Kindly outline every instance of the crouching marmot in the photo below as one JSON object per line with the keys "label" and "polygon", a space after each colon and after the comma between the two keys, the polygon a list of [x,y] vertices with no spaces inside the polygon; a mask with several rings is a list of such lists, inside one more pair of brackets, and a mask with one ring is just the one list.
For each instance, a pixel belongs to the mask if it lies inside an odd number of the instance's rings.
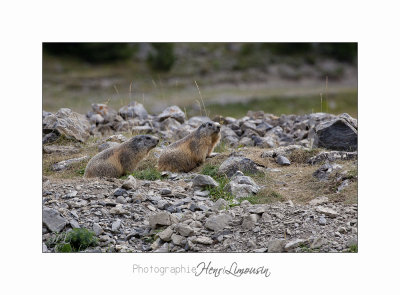
{"label": "crouching marmot", "polygon": [[150,150],[158,144],[159,139],[153,136],[140,135],[131,138],[131,139],[114,147],[109,148],[95,155],[88,163],[85,170],[84,177],[112,177],[116,178],[128,173],[133,172],[134,169],[141,160],[146,157]]}
{"label": "crouching marmot", "polygon": [[168,146],[161,154],[158,161],[158,168],[160,171],[183,172],[188,172],[190,171],[204,162],[207,156],[209,156],[220,139],[220,125],[217,123],[208,122],[202,124],[194,131],[185,137]]}

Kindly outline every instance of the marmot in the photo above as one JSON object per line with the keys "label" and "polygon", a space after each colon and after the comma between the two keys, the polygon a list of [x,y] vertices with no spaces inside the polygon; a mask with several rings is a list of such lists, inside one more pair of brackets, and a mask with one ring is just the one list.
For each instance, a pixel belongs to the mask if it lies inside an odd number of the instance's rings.
{"label": "marmot", "polygon": [[202,124],[194,131],[188,135],[168,146],[161,154],[158,161],[158,168],[160,171],[183,172],[188,172],[190,171],[204,162],[206,157],[209,156],[220,139],[220,125],[217,123],[208,122]]}
{"label": "marmot", "polygon": [[159,139],[153,136],[144,135],[140,135],[131,138],[131,139],[114,147],[109,148],[95,155],[88,163],[85,170],[84,177],[112,177],[116,178],[133,171],[139,161],[146,157],[150,150],[158,144]]}

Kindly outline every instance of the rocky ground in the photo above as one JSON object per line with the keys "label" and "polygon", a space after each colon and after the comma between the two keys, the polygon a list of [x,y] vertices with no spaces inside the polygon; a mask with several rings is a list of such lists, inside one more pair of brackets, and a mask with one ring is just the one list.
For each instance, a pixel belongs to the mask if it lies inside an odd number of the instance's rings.
{"label": "rocky ground", "polygon": [[[156,115],[149,115],[141,104],[134,103],[115,111],[104,105],[93,105],[93,109],[84,116],[63,108],[54,114],[43,111],[43,252],[55,252],[64,234],[75,228],[85,228],[93,231],[97,239],[97,244],[88,248],[84,252],[338,252],[357,252],[357,121],[346,114],[338,116],[322,113],[299,116],[291,115],[278,117],[260,112],[250,112],[244,118],[217,117],[212,119],[221,123],[221,143],[205,164],[189,173],[156,172],[155,168],[160,150],[167,144],[185,136],[203,122],[211,119],[206,117],[193,117],[188,120],[183,112],[175,105]],[[151,133],[161,138],[161,144],[139,165],[137,173],[118,179],[83,179],[82,175],[87,161],[100,150],[124,141],[130,136],[143,133]]]}

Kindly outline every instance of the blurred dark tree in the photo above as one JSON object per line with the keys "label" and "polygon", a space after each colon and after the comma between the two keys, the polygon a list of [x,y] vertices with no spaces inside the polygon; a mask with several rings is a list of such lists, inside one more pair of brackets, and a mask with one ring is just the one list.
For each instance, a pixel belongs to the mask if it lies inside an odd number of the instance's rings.
{"label": "blurred dark tree", "polygon": [[310,43],[263,43],[261,48],[268,49],[272,54],[283,55],[299,55],[306,54],[310,52],[312,48],[312,44]]}
{"label": "blurred dark tree", "polygon": [[337,60],[345,62],[352,62],[352,63],[357,61],[357,43],[316,43],[315,47],[318,52],[321,56],[330,57]]}
{"label": "blurred dark tree", "polygon": [[244,43],[240,51],[240,55],[247,58],[254,55],[261,54],[265,56],[269,54],[270,56],[285,57],[291,56],[304,58],[309,63],[314,63],[316,57],[322,57],[329,58],[344,62],[353,63],[357,61],[357,43],[341,43],[336,43]]}
{"label": "blurred dark tree", "polygon": [[172,43],[151,43],[152,47],[154,51],[149,53],[147,60],[152,70],[158,71],[162,71],[166,72],[170,70],[172,67],[175,61],[174,48],[174,44]]}
{"label": "blurred dark tree", "polygon": [[135,45],[127,43],[43,43],[43,50],[49,54],[67,56],[76,57],[89,62],[94,63],[98,63],[115,61],[128,59],[136,51]]}

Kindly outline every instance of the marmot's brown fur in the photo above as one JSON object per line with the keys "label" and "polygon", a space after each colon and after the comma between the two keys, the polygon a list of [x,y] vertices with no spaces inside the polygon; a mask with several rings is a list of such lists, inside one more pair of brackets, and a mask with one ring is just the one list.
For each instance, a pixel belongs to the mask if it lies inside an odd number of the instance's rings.
{"label": "marmot's brown fur", "polygon": [[149,151],[157,145],[159,141],[155,136],[140,135],[131,138],[131,139],[114,147],[109,148],[99,153],[92,158],[87,165],[85,170],[84,177],[112,177],[116,178],[128,173],[133,172],[139,161],[146,157]]}
{"label": "marmot's brown fur", "polygon": [[210,155],[220,139],[220,125],[217,123],[208,122],[202,124],[194,131],[185,137],[168,146],[161,154],[158,161],[158,168],[160,171],[183,172],[188,172],[205,162],[206,157]]}

